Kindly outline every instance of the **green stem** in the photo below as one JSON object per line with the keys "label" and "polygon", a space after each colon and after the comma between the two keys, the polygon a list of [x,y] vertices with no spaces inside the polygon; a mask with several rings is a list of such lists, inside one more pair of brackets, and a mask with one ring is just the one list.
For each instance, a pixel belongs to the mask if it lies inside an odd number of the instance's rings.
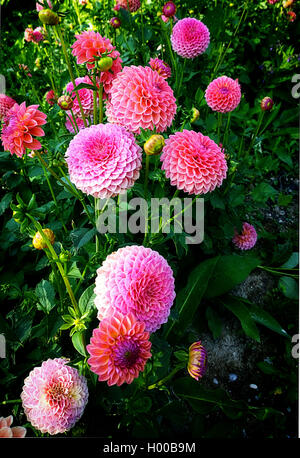
{"label": "green stem", "polygon": [[256,130],[251,140],[250,145],[246,153],[246,155],[247,157],[252,148],[256,138],[258,135],[260,128],[261,127],[265,112],[263,111],[260,112],[260,113],[258,122]]}
{"label": "green stem", "polygon": [[[95,208],[95,226],[97,226],[97,222],[99,214],[98,205],[98,200],[95,196],[94,200]],[[100,252],[99,251],[99,240],[98,233],[96,233],[95,237],[96,249],[96,253]]]}
{"label": "green stem", "polygon": [[299,276],[298,275],[290,274],[285,272],[281,272],[276,270],[274,270],[271,268],[270,268],[263,266],[256,266],[259,268],[266,271],[271,273],[275,275],[281,276],[285,276],[293,278],[297,278],[298,280]]}
{"label": "green stem", "polygon": [[14,400],[8,400],[0,402],[0,405],[3,405],[17,403],[22,403],[22,400],[20,399],[16,399]]}
{"label": "green stem", "polygon": [[[103,121],[103,83],[100,82],[99,89],[99,123],[101,124]],[[101,74],[100,72],[100,76],[101,78]]]}
{"label": "green stem", "polygon": [[218,112],[218,118],[217,133],[218,143],[220,143],[220,135],[222,123],[222,113],[220,112]]}
{"label": "green stem", "polygon": [[[96,124],[97,124],[97,93],[94,89],[93,91],[93,123]],[[93,74],[93,85],[96,86],[96,76],[97,70],[95,67]]]}
{"label": "green stem", "polygon": [[146,155],[146,159],[145,176],[144,189],[144,193],[145,199],[147,196],[148,186],[148,182],[149,170],[150,156],[148,155]]}
{"label": "green stem", "polygon": [[231,113],[230,111],[228,114],[226,126],[224,135],[223,140],[223,145],[226,145],[227,143],[228,132],[230,123]]}
{"label": "green stem", "polygon": [[159,387],[164,384],[172,378],[177,372],[185,367],[187,363],[182,363],[178,365],[170,372],[170,374],[154,384],[151,385],[146,388],[149,390],[151,390]]}

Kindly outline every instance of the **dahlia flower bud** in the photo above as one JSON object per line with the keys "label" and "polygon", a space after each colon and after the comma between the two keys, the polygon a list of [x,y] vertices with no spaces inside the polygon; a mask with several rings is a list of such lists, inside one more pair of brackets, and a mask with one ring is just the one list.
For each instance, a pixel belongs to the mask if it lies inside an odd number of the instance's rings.
{"label": "dahlia flower bud", "polygon": [[272,108],[274,104],[273,100],[269,97],[266,97],[262,99],[261,104],[261,109],[264,111],[270,111]]}
{"label": "dahlia flower bud", "polygon": [[[43,238],[39,232],[36,232],[36,233],[33,239],[32,243],[35,249],[41,250],[47,248],[47,244],[44,242]],[[54,244],[55,236],[52,230],[48,228],[44,228],[46,229],[43,229],[43,232],[50,242],[52,246]]]}
{"label": "dahlia flower bud", "polygon": [[152,135],[145,143],[144,146],[144,150],[147,156],[148,155],[156,155],[160,154],[165,144],[164,138],[162,135],[154,134],[156,135]]}
{"label": "dahlia flower bud", "polygon": [[39,18],[42,23],[48,25],[57,25],[59,22],[59,15],[50,9],[44,9],[40,11],[39,12]]}
{"label": "dahlia flower bud", "polygon": [[63,110],[68,110],[72,109],[73,105],[73,100],[70,96],[64,95],[60,97],[59,98],[57,102],[58,106]]}
{"label": "dahlia flower bud", "polygon": [[120,27],[121,25],[121,21],[118,17],[114,17],[110,19],[110,25],[114,28],[116,29]]}
{"label": "dahlia flower bud", "polygon": [[293,11],[288,11],[287,13],[288,17],[288,21],[290,22],[294,22],[296,18],[296,13]]}
{"label": "dahlia flower bud", "polygon": [[190,120],[191,123],[193,123],[200,117],[200,113],[199,110],[197,110],[194,106],[192,109],[192,116]]}
{"label": "dahlia flower bud", "polygon": [[100,59],[97,64],[98,68],[101,72],[110,70],[113,64],[113,60],[112,58],[107,56]]}
{"label": "dahlia flower bud", "polygon": [[201,343],[201,341],[197,341],[192,344],[189,348],[189,359],[187,368],[190,375],[192,377],[198,381],[205,374],[207,367],[207,354],[206,350]]}
{"label": "dahlia flower bud", "polygon": [[176,6],[172,1],[168,1],[163,7],[163,14],[167,17],[171,17],[175,15],[176,11]]}

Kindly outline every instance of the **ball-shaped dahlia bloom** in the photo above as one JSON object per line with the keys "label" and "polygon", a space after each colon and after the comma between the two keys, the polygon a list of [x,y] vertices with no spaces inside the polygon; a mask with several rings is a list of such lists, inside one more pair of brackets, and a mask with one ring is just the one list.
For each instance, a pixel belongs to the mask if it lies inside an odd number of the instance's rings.
{"label": "ball-shaped dahlia bloom", "polygon": [[[36,10],[39,11],[43,10],[44,8],[43,3],[45,2],[42,0],[40,0],[40,4],[39,2],[36,2]],[[47,0],[48,6],[51,10],[53,7],[51,1],[52,0]]]}
{"label": "ball-shaped dahlia bloom", "polygon": [[90,31],[85,31],[74,37],[78,38],[72,46],[72,53],[77,59],[77,64],[86,64],[87,68],[90,69],[94,68],[96,60],[104,56],[102,55],[108,53],[113,60],[112,67],[107,71],[101,72],[100,80],[103,84],[105,93],[109,93],[112,81],[122,68],[122,61],[120,57],[120,54],[107,38],[101,36],[98,32]]}
{"label": "ball-shaped dahlia bloom", "polygon": [[122,125],[131,131],[138,134],[140,133],[140,128],[152,130],[156,127],[158,133],[165,131],[172,124],[176,111],[176,101],[173,92],[171,88],[163,77],[149,67],[134,66],[124,67],[123,71],[119,73],[113,81],[110,93],[110,98],[106,106],[106,114],[109,122]]}
{"label": "ball-shaped dahlia bloom", "polygon": [[21,105],[15,104],[13,106],[8,112],[4,120],[4,123],[2,131],[1,139],[5,150],[17,155],[17,156],[22,157],[25,153],[27,148],[31,150],[37,150],[41,148],[41,143],[32,136],[38,136],[40,137],[45,135],[43,130],[40,126],[46,124],[46,115],[37,109],[39,105],[32,105],[26,108],[26,104],[24,101]]}
{"label": "ball-shaped dahlia bloom", "polygon": [[193,18],[186,18],[179,20],[175,25],[171,37],[171,41],[173,50],[180,56],[188,59],[192,59],[204,53],[206,50],[210,42],[210,36],[209,29],[200,20]]}
{"label": "ball-shaped dahlia bloom", "polygon": [[171,1],[169,1],[164,5],[162,10],[164,15],[167,17],[171,17],[175,15],[176,11],[176,5]]}
{"label": "ball-shaped dahlia bloom", "polygon": [[98,198],[108,198],[123,193],[132,186],[138,177],[142,164],[142,151],[135,141],[133,134],[127,131],[123,127],[110,124],[97,124],[89,127],[80,131],[73,139],[70,143],[66,155],[66,159],[68,166],[71,181],[75,184],[77,188],[88,194]]}
{"label": "ball-shaped dahlia bloom", "polygon": [[130,12],[134,12],[138,10],[139,9],[141,5],[140,0],[116,0],[116,4],[117,10],[121,8],[128,10],[128,6]]}
{"label": "ball-shaped dahlia bloom", "polygon": [[8,96],[4,94],[0,93],[0,121],[2,121],[5,117],[9,111],[16,102],[15,100]]}
{"label": "ball-shaped dahlia bloom", "polygon": [[274,104],[273,100],[269,97],[266,97],[261,100],[261,109],[264,111],[270,111],[272,108]]}
{"label": "ball-shaped dahlia bloom", "polygon": [[52,106],[56,103],[57,99],[57,97],[54,91],[52,89],[50,90],[46,93],[46,100],[49,105]]}
{"label": "ball-shaped dahlia bloom", "polygon": [[207,88],[205,94],[206,101],[209,107],[214,111],[225,113],[233,111],[239,104],[241,99],[241,89],[238,80],[234,80],[226,76],[222,76],[212,81]]}
{"label": "ball-shaped dahlia bloom", "polygon": [[94,292],[96,293],[95,304],[98,310],[98,319],[102,320],[106,317],[113,316],[118,311],[124,314],[133,313],[138,320],[145,323],[145,330],[149,332],[153,332],[160,328],[163,323],[166,323],[175,297],[173,272],[165,259],[157,252],[149,248],[134,245],[122,248],[109,255],[97,271],[96,284]]}
{"label": "ball-shaped dahlia bloom", "polygon": [[0,439],[3,438],[23,438],[25,437],[27,432],[26,428],[22,427],[11,427],[11,426],[13,422],[13,416],[11,415],[5,418],[0,416]]}
{"label": "ball-shaped dahlia bloom", "polygon": [[162,76],[165,79],[169,78],[171,75],[171,69],[169,65],[167,64],[162,60],[158,58],[150,58],[149,64],[152,69],[153,70],[157,71],[161,77]]}
{"label": "ball-shaped dahlia bloom", "polygon": [[44,433],[48,433],[53,435],[67,431],[72,428],[77,421],[81,418],[88,400],[88,393],[87,382],[84,376],[80,375],[77,369],[66,365],[69,360],[59,358],[45,360],[40,367],[35,367],[24,381],[24,384],[21,396],[23,408],[29,422],[37,429]]}
{"label": "ball-shaped dahlia bloom", "polygon": [[232,240],[233,244],[238,248],[242,250],[247,250],[251,249],[255,246],[257,239],[257,233],[254,227],[250,224],[246,222],[244,222],[242,228],[242,234],[238,234],[235,230],[235,234]]}
{"label": "ball-shaped dahlia bloom", "polygon": [[101,321],[98,328],[94,329],[90,344],[86,346],[90,356],[88,363],[91,367],[92,372],[97,373],[99,381],[107,381],[109,386],[114,385],[120,386],[124,383],[130,384],[144,369],[146,362],[151,356],[150,350],[152,345],[149,339],[149,333],[145,331],[145,323],[138,321],[135,316],[131,313],[124,315],[116,310],[113,316],[109,316]]}
{"label": "ball-shaped dahlia bloom", "polygon": [[221,186],[222,182],[226,178],[227,166],[224,154],[219,146],[213,140],[199,132],[184,130],[181,132],[177,132],[166,140],[161,158],[162,164],[162,170],[165,170],[166,177],[170,179],[172,185],[185,192],[196,195],[203,194],[213,191],[217,187]]}
{"label": "ball-shaped dahlia bloom", "polygon": [[207,369],[207,352],[203,345],[202,345],[201,341],[197,341],[192,344],[189,348],[189,357],[188,364],[187,368],[190,376],[198,381],[205,373]]}
{"label": "ball-shaped dahlia bloom", "polygon": [[[78,93],[81,103],[84,114],[87,117],[93,113],[93,90],[86,88],[78,89]],[[76,93],[72,82],[69,82],[66,87],[66,92],[70,95],[73,100],[72,110],[75,117],[81,117],[81,112],[79,104]],[[75,79],[75,87],[82,83],[87,83],[86,77],[80,77]],[[88,84],[91,84],[90,80]],[[71,117],[71,113],[67,113],[70,115]]]}

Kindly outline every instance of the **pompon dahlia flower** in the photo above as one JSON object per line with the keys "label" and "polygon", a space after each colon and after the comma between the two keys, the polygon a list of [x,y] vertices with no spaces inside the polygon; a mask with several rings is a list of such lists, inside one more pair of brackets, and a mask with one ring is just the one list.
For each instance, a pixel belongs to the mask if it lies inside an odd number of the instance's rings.
{"label": "pompon dahlia flower", "polygon": [[217,187],[221,186],[222,182],[226,178],[227,166],[224,154],[219,146],[213,140],[199,132],[184,130],[181,132],[177,132],[166,140],[161,158],[162,164],[162,170],[165,170],[166,177],[170,179],[172,185],[185,192],[197,195],[204,194],[212,191]]}
{"label": "pompon dahlia flower", "polygon": [[207,353],[200,340],[192,344],[189,348],[189,354],[188,369],[189,375],[198,381],[205,373],[207,369]]}
{"label": "pompon dahlia flower", "polygon": [[59,358],[45,360],[40,367],[35,367],[25,380],[21,396],[23,408],[28,420],[37,429],[44,433],[48,433],[52,435],[65,432],[72,428],[82,415],[88,400],[88,391],[86,379],[78,373],[77,369],[66,365],[69,360]]}
{"label": "pompon dahlia flower", "polygon": [[157,133],[163,132],[172,124],[176,111],[176,100],[171,88],[163,77],[149,67],[134,66],[124,67],[123,71],[118,74],[112,83],[109,100],[106,106],[106,114],[109,122],[122,125],[131,131],[138,134],[140,133],[140,128],[152,130],[156,127]]}
{"label": "pompon dahlia flower", "polygon": [[40,142],[32,136],[38,136],[40,137],[45,135],[43,130],[40,126],[46,124],[46,115],[37,109],[39,105],[32,105],[26,108],[26,104],[24,101],[20,106],[16,102],[8,112],[4,120],[4,123],[2,131],[1,139],[5,150],[17,155],[17,156],[22,157],[27,148],[31,150],[39,150],[42,146]]}
{"label": "pompon dahlia flower", "polygon": [[238,80],[234,80],[226,76],[222,76],[212,81],[207,88],[205,94],[206,101],[209,107],[214,111],[225,113],[233,111],[239,104],[241,99],[241,89]]}
{"label": "pompon dahlia flower", "polygon": [[140,0],[116,0],[116,6],[118,11],[121,8],[128,10],[128,6],[130,12],[134,12],[138,10],[139,9],[141,5]]}
{"label": "pompon dahlia flower", "polygon": [[91,356],[88,360],[88,363],[91,367],[92,372],[97,373],[99,381],[107,381],[109,386],[114,385],[120,386],[124,383],[130,384],[144,369],[146,362],[151,356],[150,350],[152,345],[149,339],[149,333],[145,331],[145,323],[138,321],[132,313],[125,315],[117,311],[113,315],[106,318],[101,321],[98,328],[94,329],[92,337],[89,345],[87,345],[87,350]]}
{"label": "pompon dahlia flower", "polygon": [[2,121],[5,117],[9,111],[16,102],[15,100],[8,96],[4,94],[0,93],[0,121]]}
{"label": "pompon dahlia flower", "polygon": [[98,310],[98,319],[102,320],[107,317],[114,316],[117,311],[123,314],[133,313],[138,320],[145,323],[145,330],[149,332],[153,332],[160,328],[163,323],[166,323],[175,297],[173,272],[165,259],[157,252],[149,248],[134,245],[118,249],[117,251],[109,255],[97,271],[96,284],[94,291],[96,295],[95,304]]}
{"label": "pompon dahlia flower", "polygon": [[[93,91],[87,88],[83,88],[78,90],[78,94],[80,99],[83,110],[85,116],[90,116],[93,112]],[[72,110],[75,117],[81,118],[81,112],[76,94],[74,87],[72,82],[69,82],[66,87],[66,92],[72,97],[73,101],[73,105]],[[75,83],[77,87],[81,83],[87,83],[86,77],[80,77],[75,79]],[[87,84],[91,84],[90,80]],[[71,113],[67,113],[70,115],[71,117]]]}
{"label": "pompon dahlia flower", "polygon": [[5,418],[0,416],[0,439],[3,438],[23,438],[25,437],[27,432],[26,428],[22,427],[11,427],[11,426],[13,422],[13,416],[11,415]]}
{"label": "pompon dahlia flower", "polygon": [[162,60],[158,58],[150,58],[149,64],[152,69],[153,70],[157,71],[159,75],[163,77],[165,79],[169,78],[171,75],[171,69],[169,65],[167,64]]}
{"label": "pompon dahlia flower", "polygon": [[173,50],[180,56],[188,59],[192,59],[204,53],[206,50],[210,42],[210,34],[209,30],[206,25],[201,22],[201,21],[194,18],[185,18],[180,20],[175,24],[171,37],[171,41]]}
{"label": "pompon dahlia flower", "polygon": [[[44,4],[44,0],[40,0],[40,4],[39,2],[36,2],[36,9],[38,12],[44,9],[43,2]],[[52,0],[47,0],[48,6],[48,8],[52,9],[53,7],[51,1]]]}
{"label": "pompon dahlia flower", "polygon": [[257,239],[257,234],[255,228],[250,224],[244,221],[241,234],[238,234],[235,230],[235,234],[232,240],[233,244],[238,248],[242,250],[247,250],[251,249],[255,246]]}
{"label": "pompon dahlia flower", "polygon": [[164,5],[162,10],[164,15],[169,18],[170,17],[174,16],[176,12],[176,5],[171,1],[169,1]]}
{"label": "pompon dahlia flower", "polygon": [[91,126],[80,131],[71,141],[65,156],[68,166],[70,178],[77,188],[87,194],[99,198],[108,198],[123,193],[132,186],[138,177],[142,164],[142,151],[135,141],[133,134],[127,131],[123,127],[110,124],[100,124]]}

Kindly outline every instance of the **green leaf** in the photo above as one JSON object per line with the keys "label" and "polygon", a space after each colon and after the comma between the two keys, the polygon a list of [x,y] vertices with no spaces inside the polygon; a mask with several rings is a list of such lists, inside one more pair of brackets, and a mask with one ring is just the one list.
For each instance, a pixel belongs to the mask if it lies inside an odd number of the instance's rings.
{"label": "green leaf", "polygon": [[12,199],[13,194],[10,192],[6,194],[5,194],[0,203],[0,216],[2,215],[9,206]]}
{"label": "green leaf", "polygon": [[298,292],[298,285],[295,279],[290,277],[284,276],[279,278],[279,287],[287,298],[294,300],[298,300],[299,295]]}
{"label": "green leaf", "polygon": [[78,250],[82,247],[87,243],[96,235],[97,231],[94,227],[93,229],[89,230],[80,240],[77,246],[77,250]]}
{"label": "green leaf", "polygon": [[179,350],[174,352],[174,357],[180,361],[187,362],[189,357],[187,352],[184,350]]}
{"label": "green leaf", "polygon": [[290,336],[287,333],[281,326],[277,321],[276,319],[272,317],[269,313],[257,305],[251,304],[250,308],[249,306],[249,311],[252,318],[258,323],[283,336],[288,337]]}
{"label": "green leaf", "polygon": [[67,277],[76,278],[82,278],[81,273],[77,266],[76,267],[76,263],[73,263],[70,269],[67,274],[69,276]]}
{"label": "green leaf", "polygon": [[86,355],[86,351],[82,341],[82,332],[75,332],[72,336],[72,342],[74,347],[81,355],[85,357]]}
{"label": "green leaf", "polygon": [[256,268],[260,263],[260,259],[251,256],[227,255],[217,258],[217,262],[212,276],[210,277],[207,288],[205,293],[205,297],[212,298],[223,294],[231,290],[232,288],[246,279],[252,270]]}
{"label": "green leaf", "polygon": [[94,293],[95,286],[94,284],[90,286],[89,286],[82,294],[79,300],[78,305],[82,315],[89,311],[93,308],[94,304],[94,300],[96,296]]}
{"label": "green leaf", "polygon": [[221,334],[222,330],[222,323],[221,319],[215,310],[211,307],[207,307],[206,312],[206,316],[208,323],[208,325],[213,335],[214,339],[218,338]]}
{"label": "green leaf", "polygon": [[55,291],[52,285],[49,281],[45,280],[43,280],[36,286],[35,293],[38,298],[41,306],[40,310],[41,308],[45,313],[49,313],[55,306]]}
{"label": "green leaf", "polygon": [[243,329],[246,335],[254,339],[255,341],[260,342],[260,337],[259,332],[248,308],[240,301],[236,298],[230,297],[230,303],[224,303],[224,306],[234,314],[240,321]]}
{"label": "green leaf", "polygon": [[255,187],[251,194],[253,199],[254,200],[258,202],[265,202],[270,198],[271,198],[278,194],[277,190],[267,183],[263,182],[264,183],[261,183]]}
{"label": "green leaf", "polygon": [[293,269],[297,267],[299,263],[299,256],[298,252],[293,252],[288,260],[283,264],[280,267],[284,269]]}

